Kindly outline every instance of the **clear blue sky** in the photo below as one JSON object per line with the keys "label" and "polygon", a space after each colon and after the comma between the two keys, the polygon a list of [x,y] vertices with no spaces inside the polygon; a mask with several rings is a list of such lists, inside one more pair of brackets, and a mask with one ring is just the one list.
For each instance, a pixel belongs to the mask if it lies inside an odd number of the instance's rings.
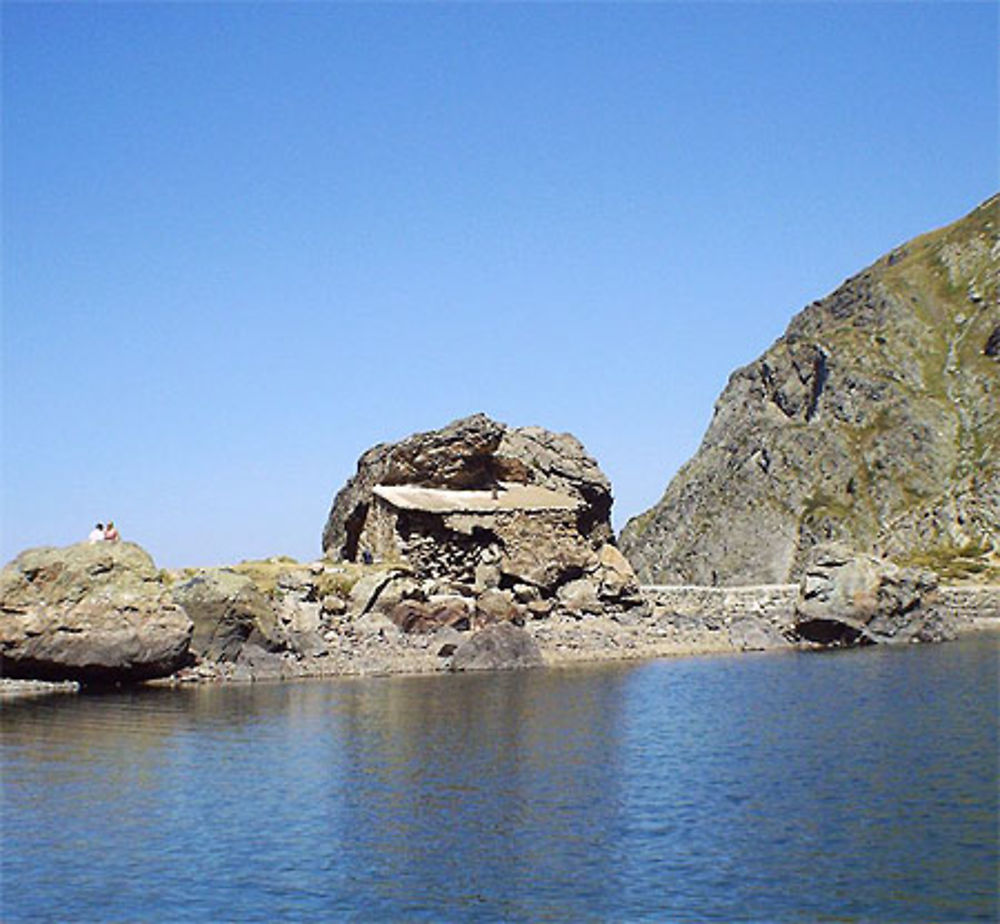
{"label": "clear blue sky", "polygon": [[997,6],[990,2],[550,4],[3,3],[2,560],[29,546],[75,542],[109,517],[165,566],[217,564],[273,554],[315,558],[330,501],[366,448],[481,410],[512,425],[534,424],[578,435],[615,484],[615,525],[653,504],[699,442],[727,376],[779,337],[793,314],[903,240],[962,216],[998,188]]}

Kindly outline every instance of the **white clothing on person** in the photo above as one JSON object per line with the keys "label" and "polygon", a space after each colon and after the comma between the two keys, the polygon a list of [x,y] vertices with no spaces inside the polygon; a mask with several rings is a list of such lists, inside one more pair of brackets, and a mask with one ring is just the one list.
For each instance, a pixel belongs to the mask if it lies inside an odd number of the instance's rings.
{"label": "white clothing on person", "polygon": [[103,528],[96,527],[88,534],[88,543],[93,544],[103,541],[105,537]]}

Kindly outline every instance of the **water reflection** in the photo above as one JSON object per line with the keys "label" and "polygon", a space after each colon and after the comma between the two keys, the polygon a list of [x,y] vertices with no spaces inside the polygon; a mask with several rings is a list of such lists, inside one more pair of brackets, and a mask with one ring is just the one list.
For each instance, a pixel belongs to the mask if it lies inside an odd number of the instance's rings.
{"label": "water reflection", "polygon": [[348,701],[349,744],[359,783],[346,796],[346,813],[357,835],[358,879],[372,888],[372,911],[404,907],[408,913],[431,912],[441,898],[437,891],[445,882],[452,902],[471,911],[488,896],[503,895],[502,916],[543,916],[556,908],[568,889],[585,893],[588,881],[599,882],[595,902],[612,893],[620,864],[617,834],[621,827],[620,752],[622,690],[627,672],[614,670],[598,672],[456,677],[446,684],[414,678],[361,688]]}
{"label": "water reflection", "polygon": [[633,676],[629,714],[637,717],[641,735],[626,741],[626,816],[630,821],[627,883],[642,883],[657,868],[663,882],[659,896],[637,896],[642,907],[698,909],[693,919],[780,918],[791,894],[798,915],[817,920],[837,909],[844,919],[994,920],[997,909],[997,663],[995,642],[974,642],[938,648],[852,652],[812,658],[794,656],[741,658],[737,670],[727,669],[727,660],[651,664]]}
{"label": "water reflection", "polygon": [[441,677],[385,678],[33,699],[3,706],[0,760],[0,916],[5,920],[84,919],[638,920],[995,920],[997,913],[997,648],[990,639],[923,649],[851,652],[825,657],[774,656],[673,660],[637,666]]}

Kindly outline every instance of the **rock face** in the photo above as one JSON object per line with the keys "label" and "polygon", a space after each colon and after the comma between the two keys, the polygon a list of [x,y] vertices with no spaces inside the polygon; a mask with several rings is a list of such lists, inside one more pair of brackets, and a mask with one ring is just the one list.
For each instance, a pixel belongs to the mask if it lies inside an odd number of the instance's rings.
{"label": "rock face", "polygon": [[247,643],[256,643],[267,650],[279,650],[282,646],[274,609],[249,578],[224,569],[207,569],[172,588],[172,599],[184,609],[194,626],[190,649],[197,657],[221,662],[236,661]]}
{"label": "rock face", "polygon": [[795,317],[784,334],[762,357],[731,375],[698,453],[678,472],[658,505],[627,523],[619,544],[644,582],[655,584],[750,584],[798,581],[814,546],[834,539],[888,556],[902,564],[927,566],[948,579],[995,581],[1000,574],[1000,392],[998,283],[1000,198],[994,197],[957,223],[917,239],[895,251]]}
{"label": "rock face", "polygon": [[93,545],[80,544],[64,548],[38,548],[24,552],[0,571],[0,671],[4,676],[49,680],[73,680],[89,684],[140,681],[168,675],[187,663],[193,626],[183,609],[173,602],[149,555],[132,543],[101,543]]}
{"label": "rock face", "polygon": [[568,434],[555,434],[537,427],[513,429],[480,413],[454,422],[442,429],[413,435],[395,444],[381,444],[365,452],[358,462],[357,472],[336,495],[323,533],[322,546],[327,555],[355,562],[359,553],[358,542],[370,509],[374,486],[406,485],[457,490],[490,490],[502,482],[536,485],[576,497],[581,501],[578,530],[598,545],[611,538],[610,515],[612,499],[609,481],[576,438]]}
{"label": "rock face", "polygon": [[856,554],[843,545],[832,543],[815,547],[801,583],[793,633],[800,639],[822,645],[841,646],[881,643],[902,643],[916,641],[940,641],[954,637],[954,629],[940,617],[935,607],[937,580],[932,573],[912,568],[902,569],[887,561],[868,555]]}

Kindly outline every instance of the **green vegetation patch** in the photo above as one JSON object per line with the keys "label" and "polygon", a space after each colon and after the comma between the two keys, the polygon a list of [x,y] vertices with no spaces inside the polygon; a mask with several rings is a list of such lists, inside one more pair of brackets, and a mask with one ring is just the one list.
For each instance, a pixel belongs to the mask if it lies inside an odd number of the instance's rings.
{"label": "green vegetation patch", "polygon": [[812,496],[806,499],[803,505],[802,514],[803,519],[818,519],[822,517],[833,519],[844,519],[854,515],[853,505],[822,492],[818,492]]}
{"label": "green vegetation patch", "polygon": [[905,566],[920,567],[934,571],[942,580],[959,582],[964,581],[991,582],[1000,579],[1000,567],[991,554],[993,550],[991,545],[986,539],[972,541],[962,546],[942,545],[921,549],[916,549],[898,559],[898,563]]}
{"label": "green vegetation patch", "polygon": [[323,572],[316,576],[316,580],[319,597],[336,596],[346,599],[350,594],[354,586],[364,574],[366,569],[364,565],[353,563],[343,563],[333,567],[327,567]]}
{"label": "green vegetation patch", "polygon": [[249,577],[260,592],[266,596],[271,597],[275,596],[280,577],[302,568],[296,559],[286,556],[275,556],[261,560],[248,560],[229,566],[229,570]]}

